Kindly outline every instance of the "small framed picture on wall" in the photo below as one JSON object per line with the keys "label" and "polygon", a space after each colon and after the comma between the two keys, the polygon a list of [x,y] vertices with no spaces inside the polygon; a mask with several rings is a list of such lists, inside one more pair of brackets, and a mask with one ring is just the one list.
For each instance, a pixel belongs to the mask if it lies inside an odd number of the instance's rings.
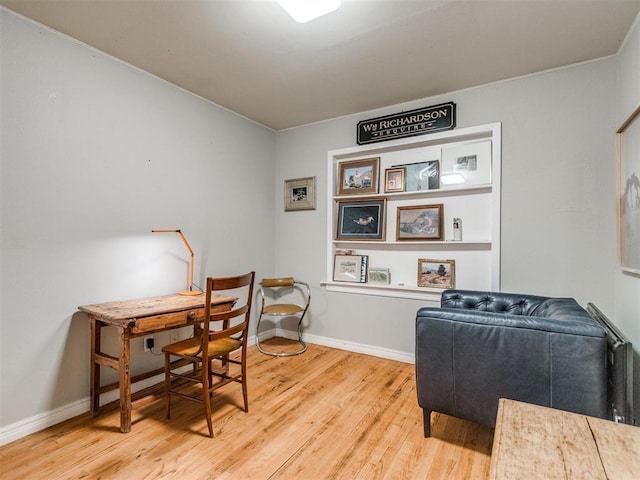
{"label": "small framed picture on wall", "polygon": [[316,210],[316,190],[315,186],[316,182],[316,177],[307,177],[305,178],[301,178],[285,180],[285,211],[306,210]]}

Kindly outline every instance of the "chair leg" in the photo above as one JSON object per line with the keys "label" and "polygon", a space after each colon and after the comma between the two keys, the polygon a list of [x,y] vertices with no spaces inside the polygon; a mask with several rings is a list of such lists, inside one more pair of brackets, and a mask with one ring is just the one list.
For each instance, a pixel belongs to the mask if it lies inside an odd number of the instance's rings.
{"label": "chair leg", "polygon": [[171,383],[170,360],[170,355],[167,353],[165,353],[165,390],[164,394],[165,398],[165,404],[166,420],[170,419],[170,393]]}
{"label": "chair leg", "polygon": [[243,358],[242,365],[241,364],[242,384],[243,393],[244,407],[244,411],[248,413],[249,410],[248,405],[248,394],[247,390],[246,371],[246,359]]}
{"label": "chair leg", "polygon": [[203,362],[202,375],[203,402],[208,429],[210,438],[213,438],[213,434],[211,404],[211,383],[208,366],[208,362]]}
{"label": "chair leg", "polygon": [[430,431],[431,431],[430,419],[431,415],[431,411],[426,409],[423,409],[423,417],[424,437],[428,439],[431,435]]}

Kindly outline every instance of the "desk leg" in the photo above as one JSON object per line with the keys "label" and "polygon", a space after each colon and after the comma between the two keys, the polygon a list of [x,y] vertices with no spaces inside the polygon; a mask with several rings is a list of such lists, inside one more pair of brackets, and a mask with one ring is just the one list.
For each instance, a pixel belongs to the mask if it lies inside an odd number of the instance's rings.
{"label": "desk leg", "polygon": [[120,414],[121,426],[120,428],[122,433],[128,433],[131,429],[131,414],[132,410],[131,395],[130,353],[130,338],[128,329],[120,329],[120,345],[119,368],[120,378],[119,382],[120,396]]}
{"label": "desk leg", "polygon": [[101,325],[95,317],[90,316],[91,326],[91,334],[90,375],[90,411],[93,417],[98,414],[100,405],[100,366],[95,355],[101,351]]}

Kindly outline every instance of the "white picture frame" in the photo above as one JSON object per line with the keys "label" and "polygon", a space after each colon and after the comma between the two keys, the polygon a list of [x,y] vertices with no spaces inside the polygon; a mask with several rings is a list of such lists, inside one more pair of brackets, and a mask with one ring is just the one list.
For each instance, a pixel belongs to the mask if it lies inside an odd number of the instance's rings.
{"label": "white picture frame", "polygon": [[490,185],[492,181],[492,143],[489,139],[484,141],[474,142],[443,148],[441,152],[440,181],[440,189],[457,188],[476,185]]}

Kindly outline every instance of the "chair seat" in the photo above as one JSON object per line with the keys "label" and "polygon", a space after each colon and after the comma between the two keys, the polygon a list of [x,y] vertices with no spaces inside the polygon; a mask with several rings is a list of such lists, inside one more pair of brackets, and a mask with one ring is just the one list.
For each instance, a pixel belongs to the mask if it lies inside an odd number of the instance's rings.
{"label": "chair seat", "polygon": [[[261,282],[259,293],[261,301],[261,310],[258,316],[255,339],[258,350],[264,354],[283,357],[297,355],[303,353],[307,347],[302,338],[301,328],[303,319],[308,309],[310,302],[310,290],[309,285],[305,282],[298,281],[291,277],[284,277],[280,278],[263,278]],[[266,349],[261,346],[261,340],[260,327],[263,317],[293,317],[297,318],[297,329],[298,337],[296,341],[301,345],[296,351],[290,351],[289,349],[277,351]],[[291,303],[277,303],[279,297],[284,301],[296,301],[294,295],[303,298],[305,303],[302,305]],[[281,294],[292,295],[291,297],[282,298]],[[278,318],[271,318],[270,320],[277,324]]]}
{"label": "chair seat", "polygon": [[272,304],[264,307],[263,314],[270,315],[290,315],[297,314],[304,311],[304,307],[294,304]]}
{"label": "chair seat", "polygon": [[[168,353],[177,356],[194,356],[198,351],[200,347],[200,337],[192,337],[169,345],[162,348],[163,353]],[[214,340],[209,342],[208,347],[209,356],[214,357],[227,354],[241,347],[241,342],[232,338],[221,338],[223,339]],[[201,353],[196,356],[200,357]]]}

